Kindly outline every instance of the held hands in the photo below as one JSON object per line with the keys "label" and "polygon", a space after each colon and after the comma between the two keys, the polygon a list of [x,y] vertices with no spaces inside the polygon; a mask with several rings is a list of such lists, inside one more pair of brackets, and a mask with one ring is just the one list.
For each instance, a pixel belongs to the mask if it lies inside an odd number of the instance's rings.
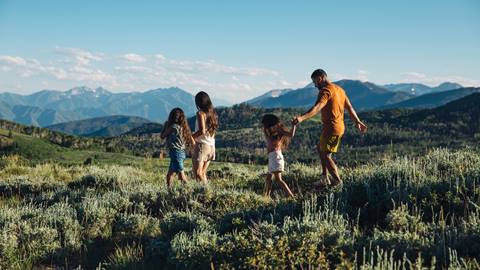
{"label": "held hands", "polygon": [[357,129],[363,134],[366,133],[368,127],[362,122],[360,121],[359,120],[356,124]]}
{"label": "held hands", "polygon": [[292,125],[295,126],[301,123],[302,121],[301,117],[299,116],[297,116],[293,118],[291,122]]}
{"label": "held hands", "polygon": [[193,136],[190,136],[190,140],[193,147],[194,146],[196,145],[196,142]]}

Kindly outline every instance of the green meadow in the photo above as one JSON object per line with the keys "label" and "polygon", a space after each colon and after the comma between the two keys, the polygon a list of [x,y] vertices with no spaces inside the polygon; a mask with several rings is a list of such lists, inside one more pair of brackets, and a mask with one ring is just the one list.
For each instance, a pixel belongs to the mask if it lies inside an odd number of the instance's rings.
{"label": "green meadow", "polygon": [[49,152],[45,159],[33,161],[19,155],[4,156],[0,161],[0,269],[327,269],[434,269],[438,268],[461,269],[475,269],[479,268],[480,240],[480,153],[471,149],[451,150],[435,149],[420,157],[398,156],[355,167],[340,167],[345,183],[343,189],[318,191],[313,185],[321,173],[318,167],[298,163],[288,164],[285,178],[298,197],[288,200],[276,185],[271,199],[262,196],[265,166],[227,163],[214,163],[209,173],[210,182],[207,187],[190,180],[186,186],[176,182],[172,191],[167,190],[164,181],[168,160],[132,157],[116,154],[99,153],[93,164],[83,165],[83,159],[96,153],[63,149],[14,133],[15,139],[31,150],[32,158],[39,150]]}

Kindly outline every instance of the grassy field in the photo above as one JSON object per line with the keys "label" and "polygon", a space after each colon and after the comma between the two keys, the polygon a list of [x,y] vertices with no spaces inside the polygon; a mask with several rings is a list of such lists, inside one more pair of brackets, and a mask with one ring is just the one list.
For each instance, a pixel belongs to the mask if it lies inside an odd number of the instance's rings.
{"label": "grassy field", "polygon": [[8,151],[8,155],[15,154],[20,155],[33,164],[44,162],[54,162],[65,165],[81,164],[89,158],[91,158],[94,163],[104,164],[132,165],[144,160],[141,158],[119,153],[109,153],[98,151],[82,151],[64,147],[54,144],[46,140],[15,132],[12,133],[12,138],[8,138],[9,131],[0,128],[0,138],[13,141],[15,145],[13,150]]}
{"label": "grassy field", "polygon": [[297,199],[286,199],[276,186],[272,199],[262,196],[264,167],[224,163],[216,163],[209,172],[210,184],[205,186],[190,181],[185,187],[177,183],[170,193],[164,183],[167,162],[153,159],[136,160],[130,166],[113,164],[108,162],[85,166],[47,161],[33,164],[16,155],[2,158],[0,162],[0,269],[96,269],[323,269],[327,268],[348,269],[385,269],[422,268],[478,269],[480,257],[480,153],[466,149],[455,152],[439,149],[417,158],[403,157],[392,158],[354,168],[340,168],[345,182],[343,189],[329,192],[316,190],[312,184],[320,175],[319,168],[298,164],[289,164],[285,177],[297,195]]}

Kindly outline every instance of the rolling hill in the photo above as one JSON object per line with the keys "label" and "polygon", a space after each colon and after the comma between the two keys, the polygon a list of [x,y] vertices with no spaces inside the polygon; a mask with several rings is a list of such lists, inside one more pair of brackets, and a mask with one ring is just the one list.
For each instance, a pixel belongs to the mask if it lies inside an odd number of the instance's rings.
{"label": "rolling hill", "polygon": [[417,129],[422,128],[431,132],[442,133],[446,135],[456,135],[461,134],[473,137],[477,134],[480,135],[480,91],[477,92],[435,108],[422,110],[415,112],[400,120],[406,126]]}
{"label": "rolling hill", "polygon": [[396,103],[383,106],[382,108],[432,108],[443,105],[449,102],[462,98],[471,94],[480,92],[480,88],[468,87],[470,88],[463,88],[452,90],[435,93],[426,94],[407,100]]}
{"label": "rolling hill", "polygon": [[62,123],[46,127],[48,129],[72,135],[91,137],[112,137],[120,135],[150,122],[149,120],[140,117],[116,115],[118,116],[108,116]]}
{"label": "rolling hill", "polygon": [[81,164],[88,159],[93,159],[95,163],[122,164],[127,165],[137,163],[140,159],[134,156],[118,153],[108,153],[104,151],[96,150],[84,150],[74,149],[70,147],[64,147],[52,142],[46,138],[41,138],[33,134],[29,135],[22,133],[12,132],[2,127],[0,129],[0,155],[18,155],[32,163],[42,163],[50,161],[54,161],[63,164]]}

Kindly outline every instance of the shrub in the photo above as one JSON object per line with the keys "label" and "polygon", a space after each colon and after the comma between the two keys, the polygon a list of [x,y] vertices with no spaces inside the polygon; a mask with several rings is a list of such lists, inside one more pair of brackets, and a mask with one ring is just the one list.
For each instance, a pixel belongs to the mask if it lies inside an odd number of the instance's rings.
{"label": "shrub", "polygon": [[146,238],[150,238],[155,237],[160,235],[160,224],[159,220],[153,217],[148,216],[141,214],[123,214],[117,221],[114,228],[115,234],[118,239],[124,239],[122,238],[131,239],[135,239],[140,240]]}

